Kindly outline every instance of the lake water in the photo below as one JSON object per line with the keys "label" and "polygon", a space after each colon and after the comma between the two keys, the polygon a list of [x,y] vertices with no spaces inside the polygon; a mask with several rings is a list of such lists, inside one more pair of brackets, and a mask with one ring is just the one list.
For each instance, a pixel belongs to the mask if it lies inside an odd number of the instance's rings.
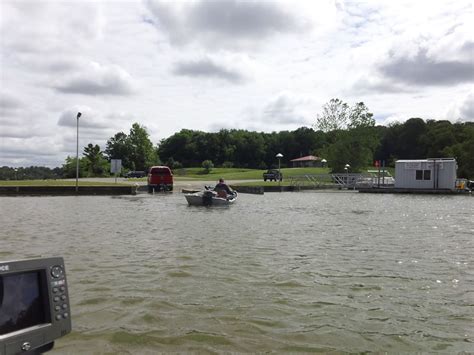
{"label": "lake water", "polygon": [[65,258],[71,299],[73,332],[56,342],[54,353],[79,353],[234,352],[281,352],[345,351],[434,352],[452,353],[474,351],[474,198],[467,196],[428,196],[361,194],[350,192],[306,192],[302,193],[268,193],[264,195],[240,195],[237,203],[228,208],[189,207],[181,193],[114,197],[0,197],[0,260],[61,256]]}

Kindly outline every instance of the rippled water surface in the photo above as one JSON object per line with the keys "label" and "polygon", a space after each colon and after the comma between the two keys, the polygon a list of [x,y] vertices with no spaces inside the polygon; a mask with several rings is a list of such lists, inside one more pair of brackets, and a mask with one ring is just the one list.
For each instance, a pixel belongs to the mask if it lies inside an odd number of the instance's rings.
{"label": "rippled water surface", "polygon": [[241,194],[237,203],[229,208],[188,207],[182,194],[125,196],[119,197],[0,197],[0,260],[48,256],[63,256],[66,262],[73,318],[73,332],[56,342],[54,353],[84,353],[225,352],[239,352],[382,351],[461,352],[474,350],[474,198],[467,196],[409,196],[360,194],[348,192],[317,192],[313,193],[268,193],[263,196]]}

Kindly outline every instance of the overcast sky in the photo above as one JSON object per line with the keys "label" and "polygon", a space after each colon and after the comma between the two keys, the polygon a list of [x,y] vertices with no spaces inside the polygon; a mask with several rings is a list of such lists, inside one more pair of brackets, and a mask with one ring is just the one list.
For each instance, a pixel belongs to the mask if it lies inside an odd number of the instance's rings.
{"label": "overcast sky", "polygon": [[80,110],[80,150],[89,143],[99,144],[103,150],[107,140],[119,131],[128,132],[133,122],[146,126],[154,144],[184,128],[207,131],[235,128],[271,132],[313,125],[322,106],[332,98],[339,98],[351,105],[363,101],[381,125],[413,118],[474,121],[474,74],[473,1],[311,1],[239,1],[235,0],[191,1],[86,1],[0,0],[0,166],[60,166],[68,155],[75,156],[76,138],[76,114]]}

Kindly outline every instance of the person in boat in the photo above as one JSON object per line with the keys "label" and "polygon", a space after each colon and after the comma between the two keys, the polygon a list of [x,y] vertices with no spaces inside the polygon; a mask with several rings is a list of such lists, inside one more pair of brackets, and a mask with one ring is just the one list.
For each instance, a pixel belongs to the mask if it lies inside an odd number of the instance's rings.
{"label": "person in boat", "polygon": [[218,183],[213,190],[217,192],[219,197],[223,197],[225,198],[229,195],[235,194],[234,193],[234,192],[225,182],[223,178],[220,178]]}

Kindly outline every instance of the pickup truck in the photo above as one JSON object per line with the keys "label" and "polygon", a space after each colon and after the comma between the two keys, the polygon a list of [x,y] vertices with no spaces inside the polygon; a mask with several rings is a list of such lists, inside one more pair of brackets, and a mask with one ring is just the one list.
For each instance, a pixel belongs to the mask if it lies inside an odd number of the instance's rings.
{"label": "pickup truck", "polygon": [[149,170],[147,182],[148,190],[149,194],[156,191],[173,191],[173,175],[171,169],[167,166],[152,166]]}
{"label": "pickup truck", "polygon": [[282,181],[283,177],[283,175],[276,169],[270,169],[266,171],[268,172],[263,173],[263,177],[264,181],[270,180],[271,181],[278,181],[276,180]]}

